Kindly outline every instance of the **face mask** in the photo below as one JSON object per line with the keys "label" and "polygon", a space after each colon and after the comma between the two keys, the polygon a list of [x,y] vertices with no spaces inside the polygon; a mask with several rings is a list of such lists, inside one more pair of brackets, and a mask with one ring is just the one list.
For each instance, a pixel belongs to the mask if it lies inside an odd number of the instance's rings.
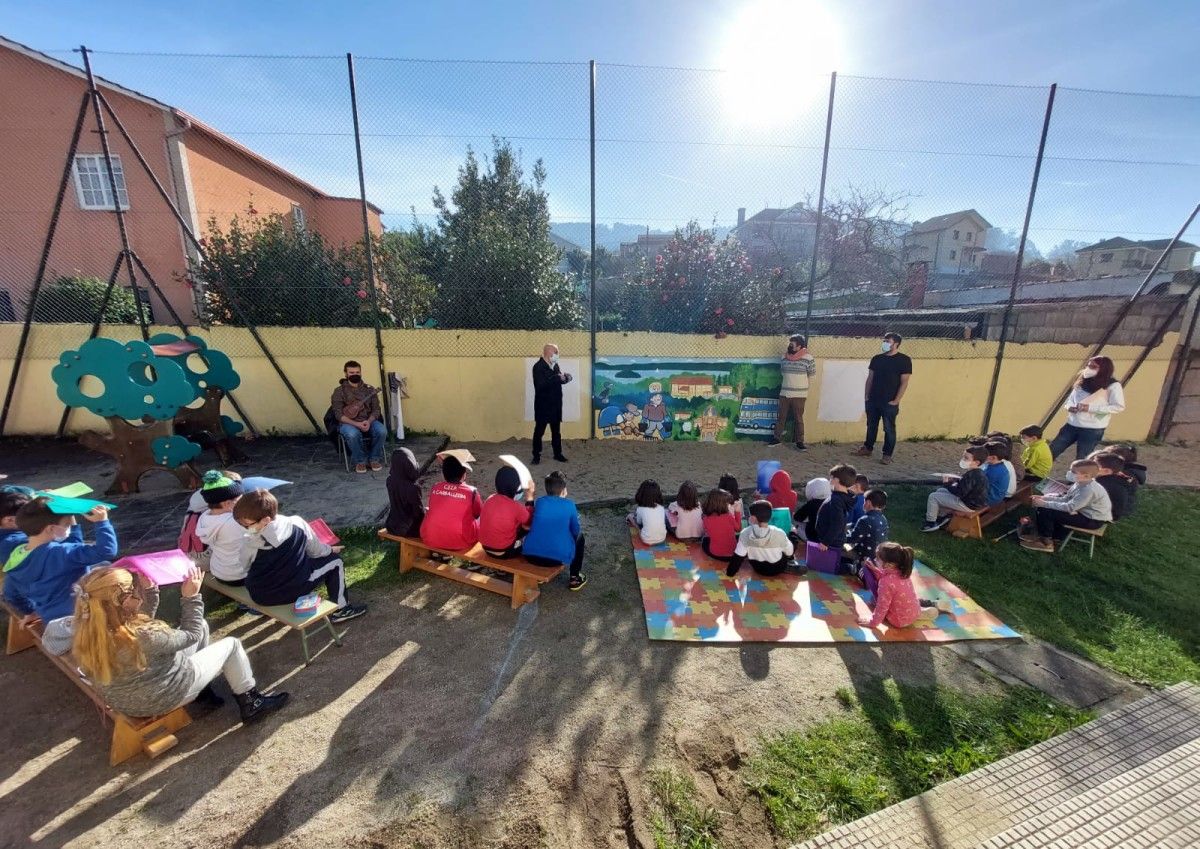
{"label": "face mask", "polygon": [[254,535],[259,535],[262,531],[261,527],[254,526],[252,527],[246,528],[246,533]]}
{"label": "face mask", "polygon": [[1083,369],[1082,374],[1084,378],[1091,378],[1097,376],[1098,372],[1098,369],[1090,367]]}
{"label": "face mask", "polygon": [[360,384],[362,379],[361,375],[351,375],[347,377],[348,381],[353,384]]}
{"label": "face mask", "polygon": [[66,539],[69,535],[70,531],[69,529],[59,525],[55,525],[52,532],[53,539],[60,542]]}
{"label": "face mask", "polygon": [[1065,476],[1066,480],[1070,482],[1076,482],[1076,474],[1072,471],[1068,471]]}
{"label": "face mask", "polygon": [[883,341],[881,344],[881,350],[884,354],[891,352],[891,343],[887,341]]}
{"label": "face mask", "polygon": [[550,362],[553,364],[557,364],[559,361],[559,353],[553,353],[550,358]]}
{"label": "face mask", "polygon": [[964,459],[960,459],[959,464],[960,469],[967,470],[972,468],[970,462]]}

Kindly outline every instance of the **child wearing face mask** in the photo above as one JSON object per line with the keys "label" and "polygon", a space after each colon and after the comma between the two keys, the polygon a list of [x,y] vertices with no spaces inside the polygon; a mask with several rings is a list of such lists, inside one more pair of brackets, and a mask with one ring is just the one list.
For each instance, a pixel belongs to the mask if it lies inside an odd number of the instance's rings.
{"label": "child wearing face mask", "polygon": [[367,606],[350,604],[347,594],[344,563],[340,557],[342,546],[332,547],[319,540],[307,522],[301,517],[279,515],[277,499],[268,491],[260,488],[241,495],[233,509],[233,519],[252,536],[247,543],[254,553],[244,582],[252,600],[260,606],[293,605],[298,598],[311,593],[321,586],[326,588],[329,600],[340,606],[328,619],[336,625],[367,613]]}
{"label": "child wearing face mask", "polygon": [[936,531],[948,524],[951,512],[971,512],[985,507],[988,502],[988,479],[980,466],[987,460],[987,449],[980,446],[971,446],[964,450],[959,462],[963,475],[943,475],[944,486],[933,491],[928,497],[925,522],[921,530],[925,532]]}
{"label": "child wearing face mask", "polygon": [[1039,425],[1033,424],[1021,429],[1020,436],[1023,447],[1022,452],[1022,462],[1025,470],[1024,481],[1039,482],[1049,475],[1053,466],[1053,459],[1049,444],[1044,437],[1043,429]]}
{"label": "child wearing face mask", "polygon": [[1058,497],[1034,496],[1031,503],[1035,506],[1036,536],[1024,537],[1020,540],[1021,546],[1030,550],[1048,553],[1055,552],[1055,541],[1066,537],[1068,527],[1096,530],[1113,520],[1112,503],[1105,489],[1095,479],[1100,469],[1094,460],[1078,460],[1072,463],[1068,478],[1073,484],[1064,495]]}
{"label": "child wearing face mask", "polygon": [[84,542],[74,516],[56,514],[49,509],[49,498],[37,497],[22,506],[16,515],[16,525],[29,538],[13,550],[3,568],[5,574],[4,599],[22,614],[35,614],[45,622],[71,614],[74,604],[71,586],[97,564],[111,560],[117,554],[117,538],[104,507],[97,506],[83,517],[95,527],[95,542],[90,545]]}

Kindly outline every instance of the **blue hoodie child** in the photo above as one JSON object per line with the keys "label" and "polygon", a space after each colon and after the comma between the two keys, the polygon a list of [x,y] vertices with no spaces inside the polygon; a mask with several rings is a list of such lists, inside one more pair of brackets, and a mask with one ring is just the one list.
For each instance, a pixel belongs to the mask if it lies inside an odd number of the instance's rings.
{"label": "blue hoodie child", "polygon": [[93,566],[114,559],[118,548],[115,530],[106,518],[95,522],[95,542],[89,545],[84,542],[78,525],[72,526],[61,540],[54,539],[30,549],[24,544],[17,545],[4,565],[4,599],[22,614],[35,613],[45,622],[72,614],[74,609],[73,584]]}

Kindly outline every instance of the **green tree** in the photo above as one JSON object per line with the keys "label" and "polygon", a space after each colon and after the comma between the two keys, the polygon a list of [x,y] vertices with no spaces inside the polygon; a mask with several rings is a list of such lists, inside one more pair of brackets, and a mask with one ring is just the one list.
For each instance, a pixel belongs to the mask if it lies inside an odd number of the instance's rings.
{"label": "green tree", "polygon": [[437,288],[435,315],[442,326],[460,328],[555,329],[582,326],[583,308],[571,280],[557,269],[561,253],[549,237],[550,219],[545,184],[546,172],[539,159],[527,181],[517,153],[506,140],[494,139],[491,160],[482,165],[470,147],[456,186],[448,199],[435,186],[433,202],[439,213],[435,227],[421,232],[419,238],[426,247],[425,257]]}
{"label": "green tree", "polygon": [[[33,314],[33,321],[52,323],[92,323],[97,318],[107,285],[107,281],[94,277],[74,277],[62,276],[42,287]],[[115,283],[102,313],[102,322],[110,324],[132,324],[138,321],[136,301],[131,290]]]}
{"label": "green tree", "polygon": [[659,254],[652,258],[644,257],[624,277],[615,294],[615,307],[620,316],[621,329],[692,333],[699,332],[725,334],[770,334],[782,332],[785,324],[784,285],[782,268],[769,268],[756,271],[739,243],[731,238],[717,240],[714,231],[703,229],[694,221],[675,233]]}

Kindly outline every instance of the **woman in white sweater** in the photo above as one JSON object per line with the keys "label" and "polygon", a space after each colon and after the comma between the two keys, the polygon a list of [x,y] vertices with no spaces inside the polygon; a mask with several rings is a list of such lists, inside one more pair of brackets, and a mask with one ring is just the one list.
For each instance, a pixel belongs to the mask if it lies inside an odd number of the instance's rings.
{"label": "woman in white sweater", "polygon": [[1076,449],[1076,459],[1082,459],[1091,454],[1102,440],[1112,415],[1122,412],[1125,408],[1125,399],[1122,386],[1114,377],[1114,366],[1111,358],[1100,356],[1090,359],[1084,369],[1080,371],[1064,406],[1069,418],[1049,445],[1054,459],[1061,455],[1074,443]]}

